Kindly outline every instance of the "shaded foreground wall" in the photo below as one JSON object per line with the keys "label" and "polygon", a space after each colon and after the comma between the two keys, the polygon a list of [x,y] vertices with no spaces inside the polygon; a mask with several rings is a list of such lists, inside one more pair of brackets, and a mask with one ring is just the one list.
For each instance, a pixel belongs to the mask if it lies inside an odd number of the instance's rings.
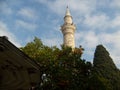
{"label": "shaded foreground wall", "polygon": [[10,42],[8,40],[5,36],[1,37],[0,38],[0,90],[27,90],[31,87],[34,86],[39,83],[40,77],[39,66],[35,61],[31,59],[15,46]]}

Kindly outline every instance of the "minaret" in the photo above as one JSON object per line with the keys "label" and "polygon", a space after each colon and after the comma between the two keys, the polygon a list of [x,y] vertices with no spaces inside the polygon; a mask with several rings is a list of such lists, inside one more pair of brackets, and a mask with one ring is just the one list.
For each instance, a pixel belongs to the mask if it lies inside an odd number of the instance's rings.
{"label": "minaret", "polygon": [[64,40],[63,45],[66,46],[71,47],[73,50],[75,48],[75,44],[74,35],[76,28],[76,27],[73,23],[71,14],[70,13],[69,9],[67,6],[66,13],[64,19],[64,23],[61,27],[61,32],[62,30],[63,36],[64,37],[63,40]]}

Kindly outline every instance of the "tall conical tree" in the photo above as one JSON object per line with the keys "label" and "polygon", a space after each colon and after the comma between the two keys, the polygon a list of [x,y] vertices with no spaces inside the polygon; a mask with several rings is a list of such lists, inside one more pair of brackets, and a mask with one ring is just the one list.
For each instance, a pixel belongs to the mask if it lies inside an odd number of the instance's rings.
{"label": "tall conical tree", "polygon": [[[106,67],[107,69],[117,69],[112,59],[110,56],[109,52],[103,47],[103,45],[98,45],[95,51],[95,54],[94,54],[94,61],[93,61],[94,67],[96,67],[96,68],[98,67],[98,68],[102,66],[102,67],[104,67],[104,70]],[[106,66],[106,65],[108,65]],[[105,66],[105,67],[104,66]]]}
{"label": "tall conical tree", "polygon": [[95,51],[93,64],[94,66],[94,70],[92,71],[96,74],[97,74],[98,77],[103,78],[105,79],[100,81],[103,81],[104,85],[110,89],[113,90],[120,90],[120,85],[119,87],[120,81],[120,73],[118,72],[120,72],[115,65],[111,57],[110,56],[109,52],[102,46],[104,45],[98,45]]}

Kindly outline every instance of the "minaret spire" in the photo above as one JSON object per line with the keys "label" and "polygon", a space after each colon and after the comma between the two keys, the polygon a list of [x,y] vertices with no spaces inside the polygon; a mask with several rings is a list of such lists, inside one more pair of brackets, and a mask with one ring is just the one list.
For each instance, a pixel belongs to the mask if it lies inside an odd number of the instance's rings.
{"label": "minaret spire", "polygon": [[72,21],[72,17],[70,13],[70,11],[67,5],[65,16],[64,19],[64,23],[67,24],[72,24],[73,22]]}
{"label": "minaret spire", "polygon": [[68,4],[67,7],[68,9]]}
{"label": "minaret spire", "polygon": [[71,47],[73,50],[75,48],[75,44],[74,35],[76,28],[76,27],[73,22],[72,19],[72,15],[71,17],[70,11],[67,5],[66,12],[64,18],[64,23],[61,27],[61,32],[62,30],[63,36],[64,37],[63,40],[64,40],[63,45],[66,46]]}
{"label": "minaret spire", "polygon": [[70,11],[67,5],[66,14],[65,16],[69,15],[70,16],[71,16]]}

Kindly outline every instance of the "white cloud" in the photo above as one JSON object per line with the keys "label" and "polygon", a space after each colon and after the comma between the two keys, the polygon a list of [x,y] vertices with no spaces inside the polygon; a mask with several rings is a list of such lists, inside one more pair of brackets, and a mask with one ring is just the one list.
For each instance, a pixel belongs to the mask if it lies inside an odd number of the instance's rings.
{"label": "white cloud", "polygon": [[[86,16],[85,21],[84,19],[83,24],[86,24],[84,25],[92,29],[92,30],[96,29],[95,30],[97,29],[104,30],[108,27],[109,27],[109,17],[104,14],[100,14],[100,15]],[[102,27],[102,28],[101,29],[101,27]]]}
{"label": "white cloud", "polygon": [[[109,51],[110,55],[113,59],[113,60],[118,67],[120,68],[120,57],[119,53],[120,49],[120,41],[119,43],[120,39],[120,31],[118,30],[113,33],[104,32],[100,33],[96,33],[91,30],[86,31],[86,30],[84,31],[76,32],[75,36],[76,42],[76,44],[77,46],[82,45],[83,47],[84,48],[85,48],[84,54],[83,56],[88,59],[92,60],[94,55],[94,51],[95,47],[99,44],[103,44],[108,51]],[[86,57],[90,56],[89,57],[89,58]]]}
{"label": "white cloud", "polygon": [[7,36],[10,41],[18,47],[21,47],[21,44],[17,42],[15,35],[13,33],[9,32],[7,27],[6,24],[1,21],[0,22],[0,36]]}
{"label": "white cloud", "polygon": [[37,26],[37,24],[32,23],[21,20],[16,20],[16,25],[18,28],[22,28],[27,30],[32,31],[36,30]]}
{"label": "white cloud", "polygon": [[113,53],[112,52],[111,56],[114,60],[116,66],[120,69],[120,56]]}
{"label": "white cloud", "polygon": [[38,18],[37,13],[34,9],[26,7],[22,8],[18,11],[18,14],[26,18],[33,19],[37,19]]}
{"label": "white cloud", "polygon": [[115,15],[117,16],[111,21],[111,27],[115,27],[120,28],[120,14],[119,15]]}
{"label": "white cloud", "polygon": [[86,13],[86,15],[91,13],[91,12],[95,11],[96,7],[95,9],[96,5],[96,0],[91,0],[91,2],[88,0],[78,0],[74,1],[76,0],[71,0],[69,4],[70,4],[71,10],[75,11],[77,13],[75,14],[82,15],[80,14],[85,15]]}
{"label": "white cloud", "polygon": [[45,38],[43,39],[42,40],[45,45],[52,46],[56,46],[61,47],[59,46],[63,43],[60,43],[63,41],[59,38],[48,38],[50,39]]}
{"label": "white cloud", "polygon": [[110,4],[111,6],[117,8],[115,9],[120,9],[120,0],[112,0]]}
{"label": "white cloud", "polygon": [[[82,32],[78,32],[75,34],[76,44],[77,48],[79,45],[82,45],[85,50],[83,56],[84,57],[87,59],[92,60],[94,55],[94,50],[96,46],[96,44],[97,46],[99,42],[99,38],[95,32],[91,31],[80,31]],[[87,58],[88,57],[90,58]]]}
{"label": "white cloud", "polygon": [[[102,33],[99,35],[99,37],[103,43],[106,43],[106,44],[114,44],[115,47],[118,47],[116,49],[118,48],[118,49],[120,48],[120,42],[119,41],[120,40],[120,31],[117,31],[113,33]],[[119,48],[118,48],[119,47]]]}
{"label": "white cloud", "polygon": [[[111,54],[112,57],[114,61],[120,69],[120,61],[118,60],[120,57],[118,54],[119,54],[120,48],[120,41],[119,43],[120,37],[120,16],[119,12],[120,11],[116,12],[115,9],[118,9],[119,11],[120,6],[120,0],[83,0],[69,0],[69,2],[64,0],[53,0],[55,1],[47,0],[36,0],[43,4],[47,4],[45,5],[52,11],[50,12],[55,12],[55,13],[64,17],[65,10],[67,5],[69,6],[71,13],[71,14],[73,17],[75,25],[77,21],[77,26],[78,30],[76,32],[75,37],[77,46],[82,44],[85,49],[85,53],[83,54],[88,54],[85,56],[93,56],[95,47],[99,44],[102,44],[108,48],[108,50]],[[111,16],[111,12],[112,14]],[[117,13],[117,16],[116,14]],[[81,29],[83,30],[80,30]]]}
{"label": "white cloud", "polygon": [[[79,45],[83,45],[83,48],[85,48],[85,53],[83,53],[87,56],[85,58],[88,56],[91,60],[91,57],[93,57],[95,47],[99,44],[103,44],[107,48],[111,55],[114,61],[120,69],[120,57],[119,53],[120,49],[120,25],[120,16],[119,11],[115,11],[120,9],[120,0],[76,0],[69,0],[69,2],[66,0],[35,0],[41,4],[47,5],[45,6],[49,8],[49,10],[48,8],[50,14],[53,13],[60,15],[61,17],[65,17],[64,16],[66,9],[67,4],[70,8],[71,14],[73,17],[74,23],[78,25],[76,25],[78,29],[76,32],[75,37],[77,46]],[[37,26],[38,27],[36,24],[29,22],[25,21],[26,19],[39,20],[36,10],[33,8],[28,7],[26,6],[22,6],[22,8],[18,11],[17,15],[21,16],[23,17],[19,17],[25,20],[17,20],[15,26],[19,28],[20,29],[24,29],[32,31],[36,30]],[[48,36],[42,37],[42,39],[43,43],[47,45],[51,46],[55,45],[60,46],[60,45],[62,41],[60,38],[56,37],[58,35],[56,34],[57,35],[46,37]],[[14,36],[13,33],[9,32],[7,26],[2,22],[0,22],[0,35],[6,35],[14,42],[16,41]],[[2,9],[0,9],[1,10],[3,10],[2,13],[11,14],[13,13],[12,9],[6,3],[2,5]],[[49,26],[53,31],[58,30],[58,27],[59,21],[55,20],[56,21],[52,21],[52,23],[49,23]],[[32,39],[30,38],[26,39],[29,41]],[[50,16],[49,15],[47,12],[46,15],[46,16]],[[55,33],[49,33],[49,35],[53,34]],[[22,3],[19,5],[22,5],[23,1]],[[60,24],[61,26],[62,24],[62,23]],[[41,5],[40,8],[42,7]],[[47,10],[45,11],[48,12]],[[57,26],[52,26],[55,25]],[[112,16],[111,14],[112,12]]]}
{"label": "white cloud", "polygon": [[[98,37],[97,37],[96,33],[92,31],[84,31],[84,32],[80,32],[75,34],[76,41],[78,42],[78,41],[81,41],[81,44],[85,46],[89,46],[90,48],[94,48],[96,46],[96,44],[98,44],[98,41],[99,41]],[[80,42],[79,42],[80,43]],[[78,45],[78,44],[77,45]]]}
{"label": "white cloud", "polygon": [[86,14],[90,13],[95,10],[96,4],[96,0],[91,0],[91,2],[88,0],[69,0],[69,2],[64,0],[54,0],[54,2],[49,0],[43,0],[45,1],[41,0],[36,0],[39,2],[47,5],[51,10],[60,15],[64,15],[62,14],[66,12],[64,12],[66,6],[68,5],[69,6],[71,10],[76,12],[76,14],[81,15],[82,14]]}
{"label": "white cloud", "polygon": [[91,32],[87,32],[84,38],[85,43],[84,41],[85,44],[83,45],[87,45],[92,48],[96,46],[95,45],[98,43],[98,39],[95,33],[96,32],[89,31]]}

